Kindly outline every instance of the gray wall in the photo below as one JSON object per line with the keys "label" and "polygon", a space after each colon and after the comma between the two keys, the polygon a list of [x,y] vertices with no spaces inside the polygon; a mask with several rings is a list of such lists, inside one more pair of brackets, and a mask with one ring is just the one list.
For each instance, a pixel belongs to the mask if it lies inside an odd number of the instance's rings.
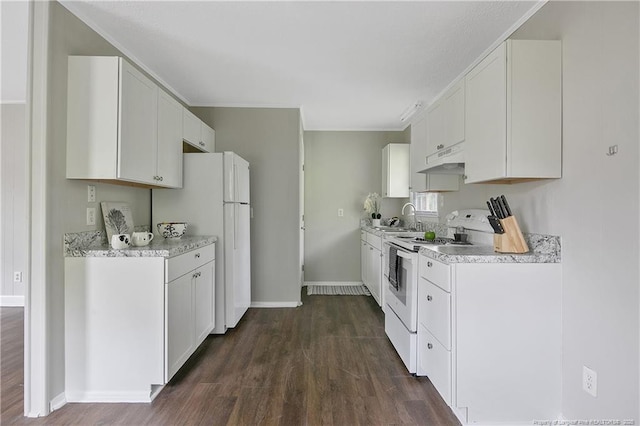
{"label": "gray wall", "polygon": [[[54,1],[51,5],[50,32],[49,80],[49,98],[47,144],[47,193],[48,247],[40,248],[34,246],[33,250],[44,249],[47,253],[47,273],[49,338],[50,361],[49,396],[52,398],[64,391],[64,263],[62,247],[64,233],[103,229],[99,201],[121,201],[128,202],[132,208],[134,224],[139,225],[148,225],[150,220],[150,190],[104,184],[96,184],[96,195],[97,203],[87,203],[87,181],[66,180],[66,103],[67,81],[67,55],[122,55],[122,54],[58,3]],[[95,206],[99,214],[96,226],[85,226],[85,211],[88,206]]]}
{"label": "gray wall", "polygon": [[251,224],[252,303],[290,303],[300,301],[299,245],[299,175],[298,166],[300,113],[297,109],[225,108],[192,108],[193,112],[216,130],[216,151],[234,151],[250,162],[251,193],[250,197],[254,215]]}
{"label": "gray wall", "polygon": [[[563,175],[561,180],[510,185],[466,185],[459,193],[444,194],[445,212],[464,207],[484,208],[484,200],[491,196],[506,194],[524,231],[560,235],[562,240],[563,289],[562,294],[563,326],[563,413],[565,419],[639,419],[639,274],[638,270],[639,148],[639,9],[637,2],[549,2],[514,34],[515,39],[561,39],[563,52]],[[581,390],[583,364],[598,373],[598,397],[594,398]],[[619,154],[611,157],[604,155],[611,144],[619,145]]]}
{"label": "gray wall", "polygon": [[[311,131],[304,132],[305,148],[305,281],[350,282],[361,282],[360,269],[360,219],[367,217],[363,210],[364,199],[371,192],[381,193],[382,185],[382,172],[381,168],[382,148],[389,143],[410,143],[410,134],[408,130],[404,132]],[[404,199],[383,199],[381,212],[385,218],[399,216],[402,204],[408,200]],[[344,216],[339,218],[336,211],[340,208],[344,209]]]}
{"label": "gray wall", "polygon": [[[27,144],[26,133],[26,104],[1,104],[0,109],[1,137],[0,156],[1,162],[0,239],[0,301],[2,305],[16,305],[17,300],[21,298],[24,304],[24,285],[27,269],[27,243],[28,221],[26,215]],[[19,271],[23,273],[23,281],[19,283],[13,283],[13,271]]]}

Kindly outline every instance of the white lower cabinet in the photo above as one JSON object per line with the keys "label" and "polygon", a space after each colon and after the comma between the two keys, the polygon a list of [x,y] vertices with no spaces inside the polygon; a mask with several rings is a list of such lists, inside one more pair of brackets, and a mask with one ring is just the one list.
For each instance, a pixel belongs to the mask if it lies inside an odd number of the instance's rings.
{"label": "white lower cabinet", "polygon": [[451,407],[451,387],[452,381],[451,352],[444,347],[427,329],[423,324],[419,324],[418,328],[418,350],[421,355],[418,358],[417,374],[428,376],[433,385],[447,404]]}
{"label": "white lower cabinet", "polygon": [[361,277],[363,283],[369,290],[379,306],[382,306],[382,290],[383,274],[382,253],[381,249],[382,243],[382,238],[372,233],[364,232],[361,236]]}
{"label": "white lower cabinet", "polygon": [[166,296],[167,306],[166,310],[167,340],[166,348],[167,352],[167,379],[171,378],[187,360],[193,351],[195,346],[194,325],[192,310],[193,298],[192,277],[189,275],[184,275],[166,284]]}
{"label": "white lower cabinet", "polygon": [[557,418],[560,414],[561,384],[561,265],[549,263],[444,263],[421,254],[418,290],[418,375],[426,375],[463,424],[530,424],[531,420]]}
{"label": "white lower cabinet", "polygon": [[65,397],[68,402],[150,402],[193,353],[214,327],[215,243],[170,258],[156,257],[65,257]]}

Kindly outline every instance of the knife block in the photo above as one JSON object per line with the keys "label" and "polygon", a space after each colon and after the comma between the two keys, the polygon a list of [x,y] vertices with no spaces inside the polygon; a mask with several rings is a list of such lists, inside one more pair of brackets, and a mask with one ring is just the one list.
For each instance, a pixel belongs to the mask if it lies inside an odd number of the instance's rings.
{"label": "knife block", "polygon": [[494,234],[494,251],[501,253],[527,253],[529,250],[528,246],[523,236],[515,216],[510,216],[504,219],[500,219],[500,222],[504,230],[504,234]]}

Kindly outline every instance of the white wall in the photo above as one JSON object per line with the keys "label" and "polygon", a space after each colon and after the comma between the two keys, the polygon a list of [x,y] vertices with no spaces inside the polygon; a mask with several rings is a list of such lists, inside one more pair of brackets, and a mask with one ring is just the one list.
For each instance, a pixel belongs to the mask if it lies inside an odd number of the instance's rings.
{"label": "white wall", "polygon": [[[639,146],[639,2],[549,2],[512,36],[521,39],[561,39],[563,51],[563,179],[511,185],[466,185],[460,192],[444,195],[444,212],[466,207],[485,208],[484,200],[499,194],[506,194],[524,231],[560,235],[562,239],[563,292],[563,414],[566,419],[634,419],[639,422],[639,275],[638,266],[639,170],[638,166]],[[598,373],[598,397],[594,398],[581,390],[583,364]],[[608,145],[619,146],[619,155],[607,156]]]}
{"label": "white wall", "polygon": [[105,229],[99,213],[95,227],[85,225],[86,206],[95,206],[100,213],[99,201],[127,201],[132,208],[134,224],[139,225],[150,225],[150,191],[146,189],[95,183],[97,203],[87,203],[87,181],[66,180],[66,153],[67,55],[123,55],[118,50],[74,16],[58,3],[54,1],[51,5],[50,32],[48,110],[47,115],[48,123],[46,156],[47,160],[47,208],[47,247],[33,247],[32,250],[45,250],[47,258],[46,271],[48,336],[49,362],[48,394],[52,399],[64,391],[64,276],[63,233]]}
{"label": "white wall", "polygon": [[250,198],[254,216],[251,221],[251,249],[252,303],[275,306],[294,306],[300,301],[299,242],[299,138],[300,114],[298,109],[228,108],[192,108],[193,112],[216,130],[216,152],[234,151],[250,162]]}
{"label": "white wall", "polygon": [[[0,241],[0,306],[24,306],[24,283],[27,278],[27,249],[28,221],[26,215],[27,144],[26,135],[26,105],[22,104],[0,104],[0,117],[1,139],[0,154],[1,162]],[[13,271],[22,272],[23,276],[23,281],[16,284],[13,280]]]}
{"label": "white wall", "polygon": [[[360,270],[360,220],[366,216],[363,210],[364,199],[371,192],[382,193],[382,175],[381,164],[383,147],[389,143],[410,143],[410,130],[402,132],[348,131],[308,131],[304,133],[305,144],[305,281],[352,282],[361,281]],[[400,216],[402,204],[409,199],[389,199],[383,199],[381,212],[384,217]],[[338,217],[336,213],[339,208],[344,209],[344,217]]]}

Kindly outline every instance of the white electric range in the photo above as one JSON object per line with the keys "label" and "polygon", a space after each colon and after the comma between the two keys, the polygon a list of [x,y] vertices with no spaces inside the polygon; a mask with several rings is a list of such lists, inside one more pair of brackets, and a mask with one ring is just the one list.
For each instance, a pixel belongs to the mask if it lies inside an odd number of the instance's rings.
{"label": "white electric range", "polygon": [[[493,231],[487,217],[490,211],[477,209],[471,209],[452,212],[447,217],[448,237],[438,237],[433,240],[410,236],[396,236],[385,241],[384,248],[386,261],[384,266],[385,316],[385,331],[390,340],[410,373],[415,374],[417,370],[417,321],[418,253],[421,247],[463,246],[492,245]],[[451,238],[459,227],[464,227],[467,237],[467,242],[459,242]]]}

